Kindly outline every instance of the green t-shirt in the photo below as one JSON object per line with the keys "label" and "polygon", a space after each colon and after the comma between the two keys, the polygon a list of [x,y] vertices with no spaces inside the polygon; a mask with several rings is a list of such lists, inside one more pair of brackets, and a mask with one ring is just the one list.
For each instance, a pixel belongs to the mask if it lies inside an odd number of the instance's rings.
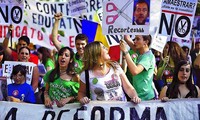
{"label": "green t-shirt", "polygon": [[[129,53],[130,54],[132,61],[133,59],[133,61],[135,64],[138,56],[138,53],[134,51],[131,49],[130,48]],[[127,70],[126,75],[129,81],[131,82],[133,76],[129,69],[127,67]]]}
{"label": "green t-shirt", "polygon": [[66,98],[72,96],[77,96],[78,92],[78,90],[80,86],[78,82],[71,81],[67,81],[60,78],[57,79],[53,82],[49,82],[49,76],[52,71],[53,70],[51,70],[47,72],[43,78],[46,83],[49,83],[49,95],[51,100],[58,100],[58,101],[62,98]]}
{"label": "green t-shirt", "polygon": [[45,63],[45,67],[47,70],[47,67],[51,67],[53,70],[55,67],[55,65],[52,59],[48,58],[47,62]]}
{"label": "green t-shirt", "polygon": [[140,64],[141,65],[144,67],[144,70],[140,73],[139,74],[132,77],[132,79],[131,83],[136,90],[138,94],[139,97],[143,100],[150,100],[154,98],[155,97],[154,92],[154,90],[152,86],[153,82],[153,77],[155,66],[155,58],[152,52],[150,51],[147,52],[142,55],[137,56],[136,65]]}

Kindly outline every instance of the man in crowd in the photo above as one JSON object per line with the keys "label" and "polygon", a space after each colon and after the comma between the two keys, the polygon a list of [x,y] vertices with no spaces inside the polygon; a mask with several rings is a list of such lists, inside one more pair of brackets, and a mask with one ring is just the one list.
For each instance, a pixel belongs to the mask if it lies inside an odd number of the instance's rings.
{"label": "man in crowd", "polygon": [[[9,46],[8,48],[9,41],[10,35],[11,37],[11,31],[15,28],[13,27],[15,26],[11,25],[10,24],[8,32],[3,42],[3,47],[6,55],[8,55],[12,60],[17,61],[18,59],[17,55],[19,51],[20,48],[22,47],[26,47],[26,46],[28,47],[30,43],[30,40],[28,36],[22,36],[18,39],[18,43],[16,47],[16,50],[12,50]],[[37,66],[38,62],[38,56],[34,55],[35,54],[30,54],[30,57],[29,62],[32,62],[36,64]]]}
{"label": "man in crowd", "polygon": [[149,7],[148,3],[144,0],[138,0],[138,1],[135,6],[134,9],[134,18],[133,25],[144,25],[150,22],[147,21],[147,19],[149,16]]}

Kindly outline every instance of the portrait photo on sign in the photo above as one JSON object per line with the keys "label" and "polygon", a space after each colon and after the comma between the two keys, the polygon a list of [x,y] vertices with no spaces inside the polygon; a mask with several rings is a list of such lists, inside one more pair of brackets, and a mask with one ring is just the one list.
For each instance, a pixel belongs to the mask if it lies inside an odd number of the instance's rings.
{"label": "portrait photo on sign", "polygon": [[134,3],[133,10],[134,8],[133,13],[133,17],[132,24],[135,25],[149,25],[150,17],[149,19],[150,13],[150,0],[134,0]]}

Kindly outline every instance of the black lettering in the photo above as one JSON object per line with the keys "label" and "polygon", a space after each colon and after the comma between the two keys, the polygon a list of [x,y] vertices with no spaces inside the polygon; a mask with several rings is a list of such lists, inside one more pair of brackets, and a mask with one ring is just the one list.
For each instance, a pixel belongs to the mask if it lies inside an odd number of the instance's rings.
{"label": "black lettering", "polygon": [[91,120],[95,120],[95,112],[98,111],[100,112],[100,118],[97,119],[101,120],[105,120],[105,113],[104,109],[100,106],[97,106],[93,107],[93,108],[91,112]]}
{"label": "black lettering", "polygon": [[[187,36],[190,31],[191,23],[190,19],[186,16],[180,16],[177,20],[175,26],[175,32],[177,36],[183,38]],[[179,28],[179,24],[181,21],[181,25]],[[184,24],[182,23],[184,19],[185,23]]]}
{"label": "black lettering", "polygon": [[65,112],[69,112],[71,110],[66,109],[68,110],[61,110],[59,113],[57,120],[61,120],[62,114]]}
{"label": "black lettering", "polygon": [[6,11],[5,9],[5,15],[2,9],[4,7],[0,7],[0,14],[1,14],[3,18],[6,23],[8,22],[8,6],[5,7]]}
{"label": "black lettering", "polygon": [[82,33],[78,30],[81,30],[82,26],[77,20],[73,18],[74,25],[77,32],[78,33]]}
{"label": "black lettering", "polygon": [[42,120],[46,120],[48,115],[50,114],[52,116],[51,120],[54,120],[55,116],[56,115],[54,111],[45,111],[45,113],[42,119]]}
{"label": "black lettering", "polygon": [[20,23],[22,19],[23,13],[22,9],[18,6],[14,6],[11,10],[11,18],[14,23],[19,24]]}
{"label": "black lettering", "polygon": [[25,0],[25,6],[24,4],[25,8],[25,9],[29,9],[30,10],[31,9],[29,4],[28,4],[27,0]]}
{"label": "black lettering", "polygon": [[172,27],[174,16],[175,15],[171,15],[170,25],[168,25],[168,23],[167,19],[164,12],[163,14],[162,12],[161,17],[159,30],[159,34],[161,34],[162,33],[163,21],[166,27],[167,34],[170,35],[171,33]]}
{"label": "black lettering", "polygon": [[48,14],[50,13],[49,6],[47,3],[44,3],[43,8],[45,13]]}
{"label": "black lettering", "polygon": [[[140,120],[140,119],[137,112],[135,108],[130,108],[130,120]],[[146,107],[143,113],[142,114],[141,120],[150,120],[150,107]]]}
{"label": "black lettering", "polygon": [[16,108],[11,108],[7,115],[6,114],[5,120],[9,120],[10,116],[12,116],[11,120],[16,120],[16,114],[18,109]]}
{"label": "black lettering", "polygon": [[156,120],[160,120],[160,118],[163,120],[167,120],[167,118],[164,110],[163,107],[158,107],[156,113]]}
{"label": "black lettering", "polygon": [[[119,39],[118,35],[106,35],[108,41],[111,46],[112,44],[112,42],[113,40],[117,42],[118,44],[120,41],[120,37]],[[112,37],[112,41],[111,39]]]}
{"label": "black lettering", "polygon": [[40,12],[44,12],[40,9],[38,8],[42,8],[38,6],[42,4],[40,2],[36,2],[36,6],[38,11]]}
{"label": "black lettering", "polygon": [[85,120],[83,119],[78,119],[78,112],[81,111],[86,111],[87,109],[87,107],[85,106],[80,107],[82,108],[77,109],[76,113],[74,115],[74,119],[72,120]]}
{"label": "black lettering", "polygon": [[[121,117],[119,120],[124,120],[125,118],[125,114],[122,108],[118,107],[111,107],[110,114],[110,120],[115,120],[115,116],[114,111],[118,111],[120,113]],[[118,115],[118,114],[117,113],[117,115]]]}

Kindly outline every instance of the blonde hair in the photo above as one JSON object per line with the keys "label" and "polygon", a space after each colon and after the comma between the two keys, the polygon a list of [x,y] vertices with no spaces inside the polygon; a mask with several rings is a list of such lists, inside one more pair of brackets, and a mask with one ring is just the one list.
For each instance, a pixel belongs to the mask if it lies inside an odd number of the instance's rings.
{"label": "blonde hair", "polygon": [[91,70],[97,65],[101,65],[102,63],[106,63],[106,65],[113,67],[115,70],[116,68],[116,67],[115,63],[110,60],[106,61],[102,60],[101,55],[101,45],[102,43],[98,41],[94,41],[94,42],[87,44],[84,49],[84,55],[82,61],[83,59],[84,65],[83,71],[86,70]]}

